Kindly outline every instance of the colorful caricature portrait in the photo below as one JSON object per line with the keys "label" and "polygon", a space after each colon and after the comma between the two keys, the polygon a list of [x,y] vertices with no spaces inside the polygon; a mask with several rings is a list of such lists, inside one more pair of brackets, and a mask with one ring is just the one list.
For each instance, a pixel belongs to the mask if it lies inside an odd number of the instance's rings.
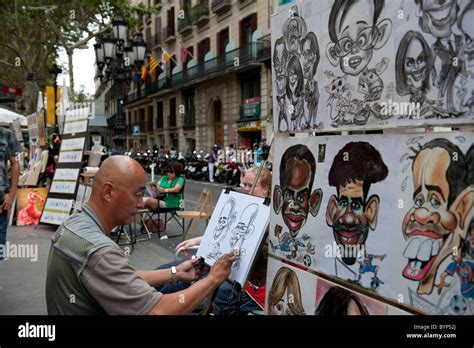
{"label": "colorful caricature portrait", "polygon": [[417,294],[431,294],[440,264],[453,253],[453,248],[460,246],[461,240],[466,240],[474,213],[473,203],[474,199],[473,163],[466,158],[473,159],[474,146],[470,146],[467,156],[455,145],[447,139],[435,139],[423,145],[414,157],[412,166],[413,184],[413,205],[404,218],[402,226],[403,235],[407,241],[407,245],[404,251],[404,255],[407,259],[407,263],[402,273],[405,278],[419,282]]}
{"label": "colorful caricature portrait", "polygon": [[269,294],[268,302],[270,310],[270,315],[304,315],[306,314],[303,307],[302,302],[300,286],[298,278],[294,271],[286,267],[282,267],[277,272],[273,281]]}
{"label": "colorful caricature portrait", "polygon": [[314,315],[325,316],[334,316],[357,315],[369,315],[369,313],[361,298],[355,294],[341,287],[333,286],[325,293],[316,310]]}
{"label": "colorful caricature portrait", "polygon": [[327,48],[327,56],[330,62],[334,66],[339,65],[342,71],[347,74],[354,76],[358,75],[366,68],[372,59],[373,51],[382,48],[386,43],[391,33],[392,23],[389,19],[380,19],[380,15],[385,5],[385,0],[335,0],[334,4],[331,10],[328,25],[329,34],[331,41]]}
{"label": "colorful caricature portrait", "polygon": [[285,151],[281,159],[280,170],[280,186],[276,185],[274,189],[273,200],[273,206],[276,214],[282,213],[284,222],[288,228],[291,237],[295,238],[307,219],[309,213],[315,217],[318,213],[323,194],[321,189],[312,190],[316,168],[315,158],[309,149],[305,145],[299,144],[290,147]]}
{"label": "colorful caricature portrait", "polygon": [[[367,142],[350,142],[343,147],[334,158],[329,174],[329,185],[336,188],[337,194],[330,197],[327,207],[326,216],[326,222],[333,230],[335,241],[343,250],[361,248],[366,242],[370,230],[375,230],[377,223],[378,212],[380,201],[378,196],[369,194],[371,185],[384,180],[388,174],[388,169],[377,149]],[[349,258],[346,254],[342,259],[345,264],[352,265],[357,261],[353,254]]]}

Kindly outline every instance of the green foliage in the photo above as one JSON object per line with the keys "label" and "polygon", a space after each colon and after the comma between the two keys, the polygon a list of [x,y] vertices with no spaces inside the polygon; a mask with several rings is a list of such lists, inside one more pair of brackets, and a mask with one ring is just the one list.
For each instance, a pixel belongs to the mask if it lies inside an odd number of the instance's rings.
{"label": "green foliage", "polygon": [[209,10],[208,6],[202,5],[196,5],[190,9],[189,14],[191,18],[192,23],[195,24],[196,24],[200,17],[204,15],[209,15]]}

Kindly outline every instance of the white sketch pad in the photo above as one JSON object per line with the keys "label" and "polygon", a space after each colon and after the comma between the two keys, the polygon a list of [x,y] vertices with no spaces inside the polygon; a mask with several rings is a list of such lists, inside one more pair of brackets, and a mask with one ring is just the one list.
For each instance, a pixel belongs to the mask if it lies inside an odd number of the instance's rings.
{"label": "white sketch pad", "polygon": [[200,246],[196,255],[204,258],[206,263],[211,266],[222,255],[230,252],[239,246],[241,253],[239,260],[234,263],[232,269],[229,279],[238,282],[242,288],[251,270],[252,264],[257,252],[269,222],[270,207],[264,204],[264,198],[249,195],[232,191],[226,194],[224,189],[220,196],[205,232]]}

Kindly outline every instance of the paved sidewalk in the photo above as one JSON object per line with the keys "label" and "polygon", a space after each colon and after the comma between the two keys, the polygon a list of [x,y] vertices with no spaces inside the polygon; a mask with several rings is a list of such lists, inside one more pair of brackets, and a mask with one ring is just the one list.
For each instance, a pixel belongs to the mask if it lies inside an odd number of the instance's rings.
{"label": "paved sidewalk", "polygon": [[[33,261],[29,258],[23,258],[11,257],[0,262],[0,315],[46,315],[45,288],[46,267],[50,243],[49,239],[57,228],[53,226],[40,225],[36,228],[11,226],[8,230],[7,239],[11,246],[28,245],[30,251],[37,249],[37,260]],[[159,239],[157,233],[154,233],[151,240],[138,242],[129,258],[132,266],[138,269],[153,269],[160,265],[174,260],[174,248],[181,241],[181,237],[165,239]],[[180,235],[177,224],[173,222],[167,225],[167,234],[172,235]],[[197,230],[202,234],[204,230],[204,222]],[[29,254],[34,256],[34,252]],[[122,242],[126,241],[123,237]]]}

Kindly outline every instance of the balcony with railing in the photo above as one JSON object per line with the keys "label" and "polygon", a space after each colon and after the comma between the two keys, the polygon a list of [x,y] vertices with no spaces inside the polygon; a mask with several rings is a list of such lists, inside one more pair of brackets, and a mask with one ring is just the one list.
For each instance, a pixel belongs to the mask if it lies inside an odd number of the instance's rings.
{"label": "balcony with railing", "polygon": [[174,22],[173,24],[168,26],[164,27],[162,32],[164,37],[164,39],[163,37],[165,43],[168,43],[176,39],[176,34]]}
{"label": "balcony with railing", "polygon": [[198,4],[194,6],[193,6],[190,11],[190,16],[193,24],[195,24],[199,26],[201,26],[205,24],[209,21],[209,8],[208,4]]}
{"label": "balcony with railing", "polygon": [[231,0],[212,0],[211,7],[212,11],[217,14],[219,15],[226,12],[226,11],[230,10],[231,6]]}
{"label": "balcony with railing", "polygon": [[162,44],[162,33],[160,32],[158,33],[157,33],[151,37],[151,46],[153,50],[156,50],[161,48]]}
{"label": "balcony with railing", "polygon": [[[202,63],[178,72],[172,75],[171,78],[164,76],[155,81],[146,89],[146,93],[138,92],[127,96],[125,99],[126,104],[136,101],[144,97],[167,89],[185,87],[198,83],[205,79],[213,78],[228,73],[243,69],[251,63],[261,62],[270,59],[271,53],[271,46],[269,37],[263,37],[258,42],[254,42],[225,53],[224,55],[213,58]],[[238,61],[239,64],[234,64]]]}
{"label": "balcony with railing", "polygon": [[[183,18],[178,19],[178,32],[182,35],[187,35],[191,33],[192,33],[193,29],[191,19],[192,18],[188,15],[187,15]],[[187,11],[184,12],[187,13]]]}

